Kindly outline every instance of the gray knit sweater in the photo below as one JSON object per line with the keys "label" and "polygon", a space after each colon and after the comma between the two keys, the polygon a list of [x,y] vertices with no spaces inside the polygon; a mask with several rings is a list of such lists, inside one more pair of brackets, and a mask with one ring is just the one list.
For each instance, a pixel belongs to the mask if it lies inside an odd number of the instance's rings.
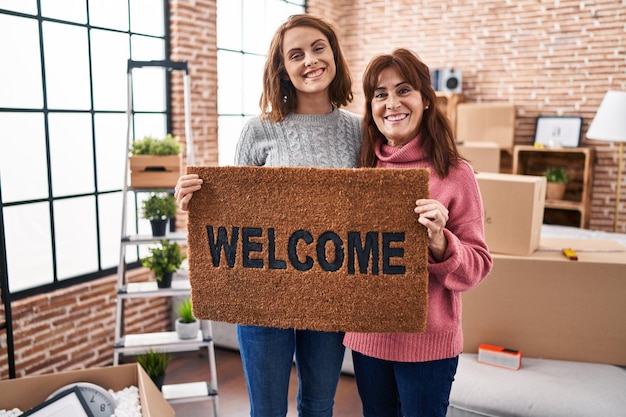
{"label": "gray knit sweater", "polygon": [[313,115],[289,114],[282,122],[274,123],[257,116],[247,121],[242,130],[235,154],[235,165],[260,166],[276,167],[281,166],[300,166],[334,168],[351,168],[356,166],[359,152],[361,138],[360,129],[360,116],[341,109],[335,109],[332,113],[321,115]]}

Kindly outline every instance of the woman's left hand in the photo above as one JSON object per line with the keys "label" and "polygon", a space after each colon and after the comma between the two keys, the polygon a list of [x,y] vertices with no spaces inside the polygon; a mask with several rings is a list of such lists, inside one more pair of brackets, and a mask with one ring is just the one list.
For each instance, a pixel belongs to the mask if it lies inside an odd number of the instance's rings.
{"label": "woman's left hand", "polygon": [[418,215],[418,222],[427,228],[429,240],[429,248],[435,259],[442,260],[447,246],[447,240],[443,231],[449,218],[449,212],[447,208],[442,205],[439,201],[432,199],[421,199],[416,201],[416,206],[414,210]]}

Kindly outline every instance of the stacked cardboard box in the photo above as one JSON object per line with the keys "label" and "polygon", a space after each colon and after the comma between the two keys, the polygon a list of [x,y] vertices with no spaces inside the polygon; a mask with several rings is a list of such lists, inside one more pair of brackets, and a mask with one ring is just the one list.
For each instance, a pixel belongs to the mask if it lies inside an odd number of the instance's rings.
{"label": "stacked cardboard box", "polygon": [[[559,238],[546,239],[542,237],[539,249],[529,256],[494,254],[493,271],[478,287],[463,294],[463,314],[464,352],[475,353],[481,343],[488,343],[522,351],[525,357],[611,364],[626,366],[626,304],[623,299],[626,292],[626,247],[615,241],[606,240]],[[577,260],[571,260],[562,254],[563,248],[572,248],[577,254]]]}
{"label": "stacked cardboard box", "polygon": [[535,176],[492,173],[477,173],[476,176],[482,196],[485,213],[485,236],[490,252],[515,255],[528,255],[532,253],[539,247],[541,227],[543,220],[545,201],[546,178],[542,176]]}
{"label": "stacked cardboard box", "polygon": [[462,157],[468,160],[476,172],[491,172],[498,173],[500,170],[500,148],[498,144],[494,142],[486,142],[469,141],[456,145]]}
{"label": "stacked cardboard box", "polygon": [[494,142],[498,144],[501,149],[512,150],[514,142],[515,118],[515,108],[513,104],[503,103],[461,103],[457,105],[456,137],[458,142],[476,141],[485,142]]}

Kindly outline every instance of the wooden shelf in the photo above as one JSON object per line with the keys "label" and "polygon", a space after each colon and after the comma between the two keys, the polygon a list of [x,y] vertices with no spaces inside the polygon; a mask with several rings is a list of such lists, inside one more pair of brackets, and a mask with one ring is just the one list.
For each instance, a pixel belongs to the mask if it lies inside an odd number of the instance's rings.
{"label": "wooden shelf", "polygon": [[[569,179],[565,195],[562,200],[554,200],[550,199],[545,201],[544,223],[568,225],[588,229],[591,210],[591,188],[593,181],[593,172],[592,165],[595,154],[594,149],[586,147],[572,148],[535,148],[529,145],[518,145],[514,147],[512,174],[543,176],[548,167],[562,167],[566,169]],[[578,215],[572,217],[573,212]]]}

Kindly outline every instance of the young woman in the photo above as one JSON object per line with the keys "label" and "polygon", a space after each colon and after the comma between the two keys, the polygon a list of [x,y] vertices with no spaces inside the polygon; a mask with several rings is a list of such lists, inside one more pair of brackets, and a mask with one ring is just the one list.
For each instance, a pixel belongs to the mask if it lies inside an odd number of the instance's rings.
{"label": "young woman", "polygon": [[[261,114],[245,123],[237,146],[235,160],[236,165],[263,166],[307,166],[341,168],[356,167],[360,145],[360,117],[339,108],[352,101],[351,78],[334,29],[323,19],[309,15],[295,15],[279,27],[271,43],[264,70],[262,95],[260,100]],[[342,344],[344,333],[335,333],[238,325],[237,330],[240,349],[250,400],[252,417],[279,417],[287,414],[289,380],[294,353],[299,380],[297,399],[299,416],[331,416],[345,348]],[[178,181],[175,193],[179,207],[185,211],[194,192],[199,190],[203,183],[196,175],[183,175]]]}
{"label": "young woman", "polygon": [[363,142],[359,166],[385,168],[426,168],[430,170],[430,199],[417,200],[415,210],[419,223],[427,228],[429,240],[429,273],[427,330],[420,334],[377,334],[347,333],[343,344],[352,349],[356,379],[365,417],[445,417],[451,388],[462,346],[461,309],[461,292],[475,287],[491,270],[492,262],[484,237],[482,201],[472,167],[458,155],[448,119],[438,108],[435,93],[431,86],[429,69],[412,51],[397,48],[392,54],[375,57],[366,68],[363,78],[363,86],[366,103],[363,124]]}

